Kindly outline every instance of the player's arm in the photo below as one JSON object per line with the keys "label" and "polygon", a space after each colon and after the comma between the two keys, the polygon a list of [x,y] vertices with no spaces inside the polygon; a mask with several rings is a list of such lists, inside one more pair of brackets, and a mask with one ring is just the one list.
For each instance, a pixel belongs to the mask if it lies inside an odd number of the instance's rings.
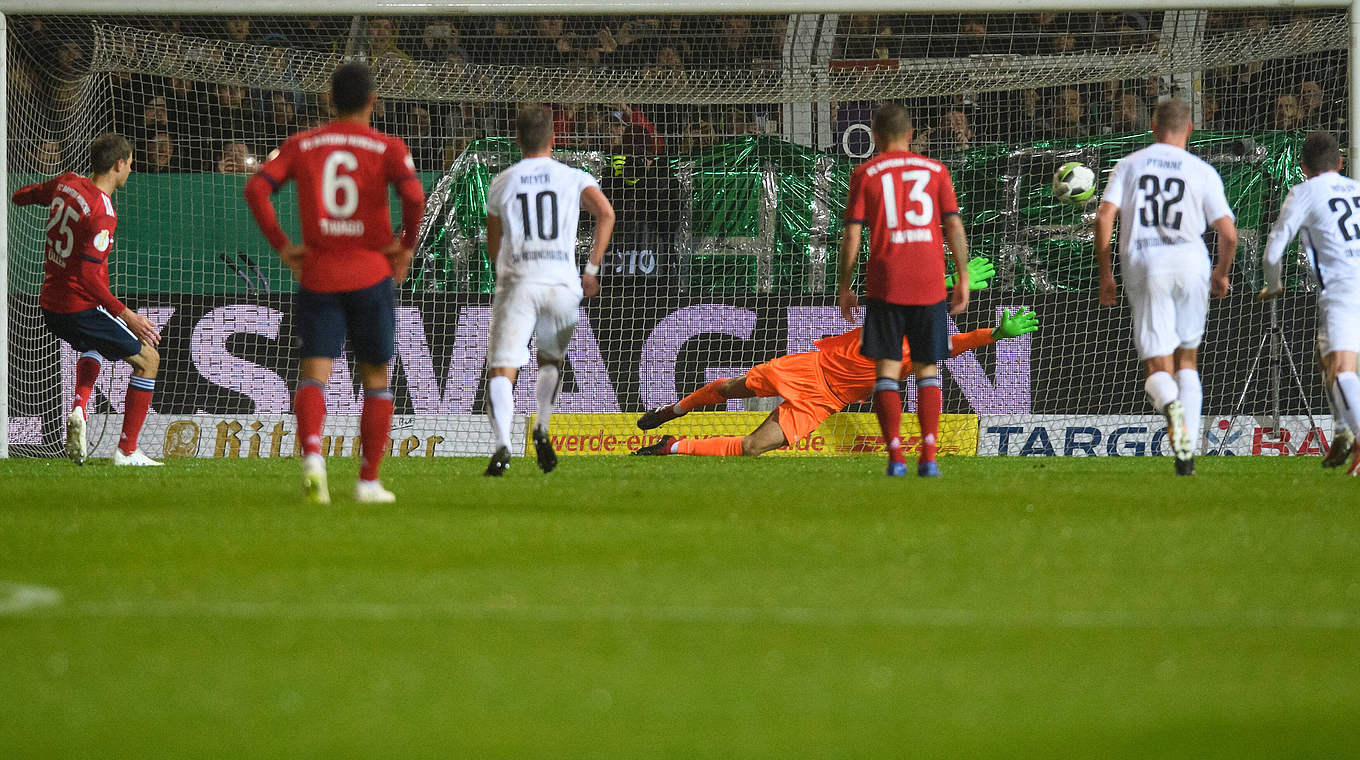
{"label": "player's arm", "polygon": [[294,142],[290,139],[281,146],[279,153],[246,182],[244,193],[245,199],[259,228],[273,249],[278,252],[283,263],[287,266],[300,281],[303,247],[292,243],[278,221],[276,210],[272,202],[272,194],[278,191],[289,179]]}
{"label": "player's arm", "polygon": [[596,225],[593,245],[582,278],[583,295],[588,299],[599,293],[600,288],[598,276],[603,257],[611,239],[616,217],[613,207],[597,185],[589,185],[582,192],[580,201],[582,206],[594,217]]}
{"label": "player's arm", "polygon": [[45,182],[24,186],[15,191],[12,195],[11,202],[18,206],[39,205],[47,205],[51,204],[59,178],[54,178]]}
{"label": "player's arm", "polygon": [[1231,215],[1225,215],[1215,220],[1212,225],[1217,233],[1217,260],[1211,276],[1211,292],[1217,297],[1221,298],[1227,296],[1230,290],[1229,273],[1235,257],[1235,252],[1238,240],[1238,235],[1234,220]]}
{"label": "player's arm", "polygon": [[838,295],[841,314],[847,322],[855,322],[853,309],[858,305],[858,298],[852,289],[853,279],[860,247],[863,223],[859,221],[849,221],[845,224],[840,245],[840,257],[838,267]]}
{"label": "player's arm", "polygon": [[1098,267],[1099,287],[1099,302],[1101,306],[1115,306],[1117,297],[1117,286],[1113,273],[1111,242],[1115,218],[1118,212],[1118,205],[1108,201],[1102,201],[1097,211],[1094,223],[1094,235],[1095,255]]}
{"label": "player's arm", "polygon": [[966,235],[960,215],[956,212],[945,216],[943,220],[944,235],[954,261],[956,274],[951,296],[950,314],[960,314],[968,307],[969,299],[970,281],[968,263],[968,247]]}
{"label": "player's arm", "polygon": [[1211,225],[1217,233],[1217,259],[1211,275],[1211,293],[1218,298],[1226,297],[1230,290],[1229,273],[1234,260],[1238,237],[1233,214],[1227,201],[1221,178],[1216,172],[1212,172],[1212,186],[1205,196],[1204,218],[1212,221]]}
{"label": "player's arm", "polygon": [[397,149],[388,151],[387,155],[396,159],[389,167],[389,183],[395,186],[402,207],[402,224],[400,236],[383,250],[391,265],[394,279],[399,284],[406,279],[417,241],[420,225],[424,212],[425,197],[423,188],[415,171],[414,162],[405,143],[398,138],[392,138]]}
{"label": "player's arm", "polygon": [[1015,310],[1004,310],[996,327],[991,329],[985,328],[951,336],[951,357],[956,356],[979,347],[989,345],[998,341],[1037,331],[1039,324],[1037,315],[1028,307]]}
{"label": "player's arm", "polygon": [[1262,300],[1270,300],[1281,294],[1283,289],[1282,276],[1283,261],[1285,250],[1297,234],[1302,222],[1301,203],[1297,200],[1295,192],[1291,190],[1282,207],[1281,212],[1269,234],[1262,262],[1264,285],[1258,296]]}
{"label": "player's arm", "polygon": [[151,322],[126,306],[110,290],[106,271],[107,244],[105,252],[98,250],[98,240],[111,241],[113,231],[111,221],[106,217],[96,220],[91,227],[91,241],[72,257],[75,268],[73,273],[75,278],[85,292],[97,301],[108,314],[117,316],[141,341],[150,345],[158,345],[160,338],[159,333]]}
{"label": "player's arm", "polygon": [[497,215],[489,214],[486,218],[487,240],[487,256],[494,270],[498,258],[502,235],[502,227],[501,218]]}
{"label": "player's arm", "polygon": [[970,272],[968,268],[968,245],[966,235],[959,211],[959,206],[949,173],[946,169],[942,174],[938,187],[938,204],[945,241],[948,245],[954,262],[956,275],[950,298],[950,314],[959,314],[966,310],[969,302],[969,292]]}
{"label": "player's arm", "polygon": [[840,256],[838,264],[838,296],[841,314],[846,321],[855,322],[854,310],[858,303],[858,299],[852,288],[854,275],[861,244],[862,231],[866,220],[865,200],[861,188],[863,174],[861,168],[857,168],[850,177],[843,231],[839,251]]}

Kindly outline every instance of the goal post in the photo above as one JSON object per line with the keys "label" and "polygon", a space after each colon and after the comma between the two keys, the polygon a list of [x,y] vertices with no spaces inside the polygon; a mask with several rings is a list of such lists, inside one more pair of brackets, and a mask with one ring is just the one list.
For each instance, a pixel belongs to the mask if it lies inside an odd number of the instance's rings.
{"label": "goal post", "polygon": [[[1235,282],[1240,292],[1255,283],[1263,234],[1296,170],[1301,81],[1324,101],[1314,123],[1345,130],[1356,157],[1360,111],[1354,51],[1360,49],[1360,28],[1351,4],[1271,2],[1120,2],[1070,9],[1056,3],[965,2],[947,14],[885,2],[822,4],[757,0],[737,15],[716,2],[520,4],[316,2],[191,6],[181,0],[141,3],[54,0],[41,11],[0,0],[7,50],[0,119],[10,119],[0,164],[4,188],[79,166],[78,150],[101,130],[127,130],[136,142],[137,172],[115,199],[120,219],[112,289],[166,332],[162,377],[153,407],[151,454],[279,457],[291,453],[291,278],[256,231],[239,195],[245,177],[286,134],[323,118],[328,73],[348,55],[372,61],[383,104],[378,123],[412,146],[429,196],[413,278],[399,295],[394,454],[485,454],[482,372],[492,279],[485,253],[481,206],[489,179],[516,159],[508,118],[517,102],[551,103],[562,135],[557,157],[600,178],[621,210],[601,298],[586,304],[569,359],[561,422],[584,451],[627,436],[591,415],[631,415],[847,328],[834,311],[836,249],[849,170],[873,150],[866,121],[875,101],[905,101],[919,114],[921,149],[949,165],[961,195],[973,250],[993,260],[998,272],[958,331],[989,328],[1002,308],[1034,306],[1045,323],[1038,336],[998,344],[947,363],[947,408],[1010,453],[1151,451],[1155,437],[1116,430],[1146,426],[1123,312],[1095,309],[1088,208],[1055,204],[1046,180],[1063,160],[1083,160],[1104,174],[1119,156],[1146,143],[1147,111],[1159,96],[1186,96],[1206,121],[1191,147],[1221,169],[1244,230]],[[36,307],[42,226],[35,211],[11,208],[0,220],[7,348],[0,374],[0,454],[54,455],[74,357],[44,334]],[[1259,334],[1260,316],[1244,293],[1217,308],[1206,347],[1206,415],[1226,416]],[[686,435],[739,434],[760,423],[770,403],[736,400],[686,421]],[[95,431],[120,413],[128,369],[106,365],[95,395]],[[1286,321],[1296,358],[1311,324],[1308,284],[1295,263]],[[351,367],[339,361],[327,402],[342,423],[361,404]],[[872,427],[835,432],[841,454],[869,450]],[[517,386],[517,409],[533,413],[532,363]],[[1273,14],[1218,24],[1214,12],[1249,10]],[[338,422],[330,454],[355,451]],[[287,189],[277,201],[285,226],[296,224]],[[1248,412],[1269,410],[1269,394],[1251,393]],[[1045,420],[1062,420],[1047,440],[1031,439]],[[1322,409],[1316,392],[1285,410]]]}

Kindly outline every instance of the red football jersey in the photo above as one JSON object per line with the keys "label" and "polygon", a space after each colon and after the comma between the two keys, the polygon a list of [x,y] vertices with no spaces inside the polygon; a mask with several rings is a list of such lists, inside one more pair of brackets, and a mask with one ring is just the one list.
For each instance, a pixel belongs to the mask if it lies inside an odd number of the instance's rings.
{"label": "red football jersey", "polygon": [[871,253],[867,265],[866,297],[895,304],[926,305],[938,303],[946,299],[944,250],[942,220],[945,215],[959,213],[958,203],[948,170],[940,163],[907,151],[885,152],[858,166],[851,175],[845,221],[868,226]]}
{"label": "red football jersey", "polygon": [[[388,186],[414,182],[417,190],[420,186],[408,148],[401,139],[353,122],[339,121],[291,136],[258,172],[276,189],[289,180],[296,180],[303,242],[302,287],[317,292],[339,292],[366,288],[393,274],[391,264],[381,251],[393,242]],[[404,231],[413,238],[415,229]]]}
{"label": "red football jersey", "polygon": [[71,313],[102,306],[113,316],[120,315],[126,306],[110,292],[107,259],[112,249],[117,220],[111,198],[84,176],[68,172],[43,183],[27,186],[15,192],[12,199],[16,205],[47,205],[49,209],[44,250],[45,276],[40,295],[40,306],[50,312]]}

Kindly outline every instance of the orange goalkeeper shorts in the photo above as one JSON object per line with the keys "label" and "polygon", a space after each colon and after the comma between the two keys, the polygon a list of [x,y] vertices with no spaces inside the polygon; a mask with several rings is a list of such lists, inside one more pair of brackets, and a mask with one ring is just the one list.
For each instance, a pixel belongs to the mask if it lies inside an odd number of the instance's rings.
{"label": "orange goalkeeper shorts", "polygon": [[777,408],[779,425],[788,444],[792,445],[812,432],[833,414],[842,410],[847,404],[829,390],[815,352],[782,356],[752,368],[746,374],[746,387],[762,397],[779,396],[785,400]]}

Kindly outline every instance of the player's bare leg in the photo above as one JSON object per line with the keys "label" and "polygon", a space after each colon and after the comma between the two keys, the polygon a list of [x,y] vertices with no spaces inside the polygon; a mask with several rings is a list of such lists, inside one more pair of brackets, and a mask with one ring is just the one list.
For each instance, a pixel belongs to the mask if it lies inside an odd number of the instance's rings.
{"label": "player's bare leg", "polygon": [[[1335,396],[1346,425],[1353,431],[1360,430],[1360,375],[1357,375],[1357,352],[1339,350],[1329,353],[1326,358],[1327,370],[1331,391]],[[1352,476],[1360,476],[1360,441],[1354,441],[1351,447],[1352,461],[1346,473]]]}
{"label": "player's bare leg", "polygon": [[1345,417],[1345,399],[1338,393],[1330,363],[1331,353],[1323,356],[1320,344],[1314,343],[1314,358],[1321,377],[1325,395],[1333,417],[1333,434],[1327,451],[1321,462],[1323,468],[1333,468],[1343,466],[1351,453],[1356,441],[1356,437]]}
{"label": "player's bare leg", "polygon": [[78,465],[82,465],[88,454],[87,437],[88,403],[102,367],[103,357],[96,351],[87,351],[80,356],[76,366],[75,400],[67,419],[66,440],[66,455]]}
{"label": "player's bare leg", "polygon": [[913,362],[913,373],[916,377],[918,417],[922,435],[918,460],[917,474],[921,477],[936,477],[940,475],[936,458],[939,430],[939,423],[942,410],[942,389],[937,365]]}
{"label": "player's bare leg", "polygon": [[684,415],[697,408],[718,404],[731,399],[756,397],[757,393],[748,388],[746,384],[746,375],[735,378],[722,378],[712,381],[686,396],[674,404],[658,407],[643,414],[636,423],[640,429],[650,430]]}
{"label": "player's bare leg", "polygon": [[549,473],[557,466],[557,459],[549,434],[549,425],[552,412],[559,397],[562,383],[561,368],[564,360],[560,358],[552,358],[540,353],[538,357],[539,365],[539,372],[536,384],[536,409],[535,420],[532,432],[538,466],[542,472]]}
{"label": "player's bare leg", "polygon": [[488,392],[490,411],[490,419],[496,440],[496,447],[484,475],[494,477],[501,477],[510,465],[510,440],[514,409],[513,387],[519,369],[511,367],[494,367],[489,371]]}
{"label": "player's bare leg", "polygon": [[1179,398],[1180,389],[1172,375],[1175,365],[1173,354],[1146,359],[1147,378],[1145,382],[1145,389],[1152,407],[1164,416],[1167,422],[1167,438],[1176,457],[1176,472],[1180,475],[1193,475],[1193,462],[1190,436],[1187,427],[1185,410]]}
{"label": "player's bare leg", "polygon": [[356,367],[365,390],[360,423],[361,456],[362,460],[355,492],[355,500],[360,503],[391,503],[395,501],[395,495],[383,487],[379,479],[379,469],[389,441],[393,408],[393,398],[388,386],[388,365],[357,362]]}
{"label": "player's bare leg", "polygon": [[875,359],[876,371],[876,379],[873,392],[873,407],[879,423],[882,436],[888,451],[889,461],[887,471],[888,476],[904,476],[906,472],[905,458],[900,436],[900,423],[902,404],[899,382],[901,375],[901,360]]}
{"label": "player's bare leg", "polygon": [[294,399],[294,411],[297,422],[297,434],[302,452],[303,477],[302,484],[304,500],[310,503],[330,504],[326,472],[325,461],[320,449],[322,428],[325,416],[324,387],[330,376],[332,368],[332,359],[324,357],[306,357],[300,361],[300,379]]}
{"label": "player's bare leg", "polygon": [[134,367],[125,401],[124,418],[119,443],[113,454],[113,465],[118,466],[159,466],[163,463],[148,458],[138,447],[138,438],[149,410],[151,398],[154,392],[160,357],[156,349],[151,345],[143,344],[139,353],[125,359]]}
{"label": "player's bare leg", "polygon": [[787,444],[787,440],[779,423],[780,410],[776,407],[753,432],[745,436],[723,436],[699,439],[678,439],[669,435],[664,436],[658,441],[635,452],[635,456],[661,456],[674,454],[696,456],[734,456],[757,457]]}
{"label": "player's bare leg", "polygon": [[1184,419],[1184,427],[1189,444],[1187,457],[1183,459],[1178,457],[1178,474],[1194,474],[1194,457],[1201,443],[1202,425],[1202,401],[1203,397],[1202,384],[1197,368],[1197,348],[1179,348],[1172,354],[1176,371],[1175,378],[1178,389],[1178,400],[1182,408]]}

